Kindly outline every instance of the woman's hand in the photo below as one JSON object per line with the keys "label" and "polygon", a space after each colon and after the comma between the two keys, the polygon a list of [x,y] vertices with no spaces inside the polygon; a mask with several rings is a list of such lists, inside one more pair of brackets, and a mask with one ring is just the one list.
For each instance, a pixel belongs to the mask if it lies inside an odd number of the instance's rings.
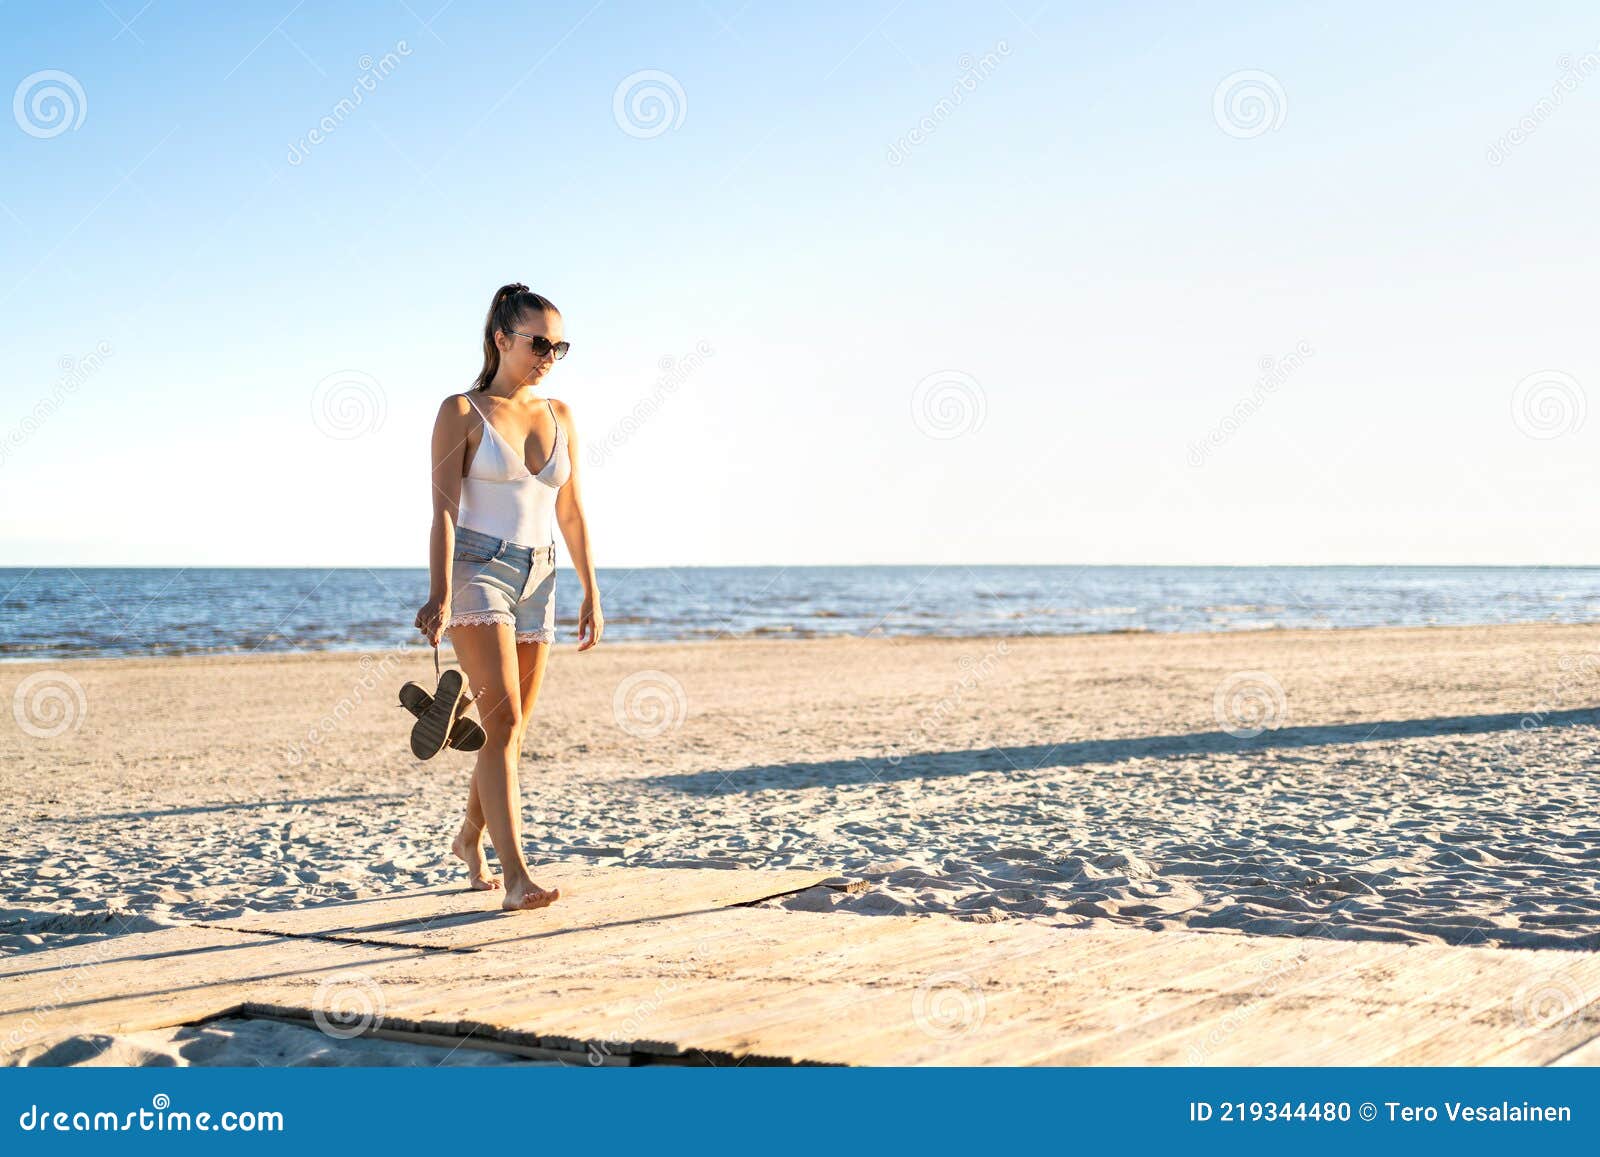
{"label": "woman's hand", "polygon": [[439,595],[432,595],[416,615],[415,624],[428,640],[432,646],[437,647],[443,637],[445,610],[450,601],[449,591]]}
{"label": "woman's hand", "polygon": [[584,651],[598,644],[603,633],[604,619],[597,599],[592,595],[586,595],[581,608],[578,627],[575,633],[579,640],[578,651]]}

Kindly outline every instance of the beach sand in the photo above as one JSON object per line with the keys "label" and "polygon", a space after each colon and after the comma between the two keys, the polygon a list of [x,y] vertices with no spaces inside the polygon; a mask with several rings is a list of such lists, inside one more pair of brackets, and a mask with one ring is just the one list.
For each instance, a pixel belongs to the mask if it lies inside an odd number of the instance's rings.
{"label": "beach sand", "polygon": [[242,1067],[258,1065],[276,1067],[495,1067],[508,1065],[550,1067],[556,1064],[474,1046],[450,1047],[368,1036],[332,1036],[311,1025],[298,1025],[268,1018],[238,1016],[138,1033],[82,1035],[46,1046],[24,1047],[8,1059],[20,1066],[79,1067]]}
{"label": "beach sand", "polygon": [[[821,867],[872,882],[858,895],[816,890],[769,903],[879,916],[934,911],[969,920],[1036,920],[1062,926],[1201,927],[1231,933],[1379,938],[1464,945],[1600,949],[1600,626],[1541,626],[994,639],[849,639],[605,645],[587,654],[559,645],[523,750],[524,838],[537,857],[627,865]],[[419,763],[406,748],[410,717],[394,704],[402,680],[433,684],[430,651],[30,663],[0,666],[0,689],[13,711],[0,737],[0,953],[31,951],[118,931],[361,896],[462,879],[447,849],[465,802],[472,757],[453,752]]]}

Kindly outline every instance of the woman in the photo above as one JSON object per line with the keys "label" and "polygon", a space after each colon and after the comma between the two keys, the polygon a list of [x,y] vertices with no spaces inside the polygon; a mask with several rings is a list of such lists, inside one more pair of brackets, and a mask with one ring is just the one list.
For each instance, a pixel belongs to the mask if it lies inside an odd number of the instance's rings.
{"label": "woman", "polygon": [[534,709],[554,632],[554,538],[557,525],[585,590],[577,632],[580,652],[600,642],[603,622],[580,493],[576,434],[568,406],[540,394],[543,379],[567,350],[561,315],[550,301],[515,283],[496,292],[485,325],[484,364],[472,393],[452,395],[440,406],[432,436],[433,521],[430,542],[430,594],[415,623],[436,647],[447,627],[488,739],[477,755],[465,819],[451,849],[467,866],[474,890],[500,888],[483,855],[486,830],[504,870],[504,909],[538,909],[559,898],[559,889],[543,889],[532,880],[520,846],[519,756],[524,728]]}

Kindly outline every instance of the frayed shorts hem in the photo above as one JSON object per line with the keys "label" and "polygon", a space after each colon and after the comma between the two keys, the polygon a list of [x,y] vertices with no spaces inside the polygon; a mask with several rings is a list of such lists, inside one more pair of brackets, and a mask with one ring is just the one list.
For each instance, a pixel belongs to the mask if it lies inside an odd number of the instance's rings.
{"label": "frayed shorts hem", "polygon": [[467,527],[459,527],[452,565],[452,590],[449,627],[504,624],[513,628],[517,643],[553,643],[555,635],[554,608],[555,567],[552,547],[534,548],[493,537]]}
{"label": "frayed shorts hem", "polygon": [[[513,615],[502,612],[476,612],[452,617],[448,628],[467,626],[503,624],[515,628],[515,620]],[[552,644],[554,640],[554,630],[545,628],[537,628],[529,630],[515,630],[515,639],[516,643],[537,643]]]}

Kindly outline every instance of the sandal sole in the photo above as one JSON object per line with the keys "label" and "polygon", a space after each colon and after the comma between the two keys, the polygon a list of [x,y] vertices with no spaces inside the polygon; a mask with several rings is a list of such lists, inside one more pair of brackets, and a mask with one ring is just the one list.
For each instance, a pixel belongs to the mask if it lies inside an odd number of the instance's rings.
{"label": "sandal sole", "polygon": [[456,718],[464,685],[460,671],[449,669],[441,675],[437,692],[428,707],[418,719],[411,732],[411,749],[418,759],[427,760],[438,754],[444,747]]}
{"label": "sandal sole", "polygon": [[[486,743],[486,733],[476,721],[463,715],[458,715],[446,744],[450,748],[470,753],[481,749]],[[433,697],[424,689],[412,681],[401,686],[399,695],[400,703],[415,717],[421,719]]]}

